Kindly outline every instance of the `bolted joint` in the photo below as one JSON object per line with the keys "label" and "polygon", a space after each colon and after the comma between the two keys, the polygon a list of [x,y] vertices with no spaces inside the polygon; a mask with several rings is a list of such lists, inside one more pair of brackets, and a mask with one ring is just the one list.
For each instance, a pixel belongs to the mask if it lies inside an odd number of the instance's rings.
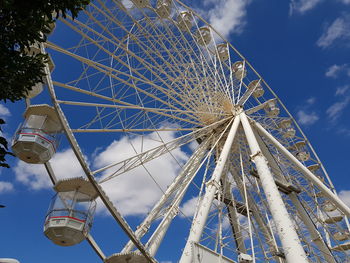
{"label": "bolted joint", "polygon": [[250,156],[250,160],[253,161],[254,161],[255,157],[259,156],[264,157],[261,151],[260,150],[255,153],[251,155]]}
{"label": "bolted joint", "polygon": [[206,186],[207,188],[211,186],[215,187],[216,190],[219,190],[221,186],[220,185],[218,182],[213,179],[209,180],[206,184]]}

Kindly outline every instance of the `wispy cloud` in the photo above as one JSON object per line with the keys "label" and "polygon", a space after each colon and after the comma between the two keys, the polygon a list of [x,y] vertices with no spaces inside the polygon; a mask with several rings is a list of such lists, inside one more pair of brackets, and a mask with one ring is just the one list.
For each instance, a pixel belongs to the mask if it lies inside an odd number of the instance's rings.
{"label": "wispy cloud", "polygon": [[330,47],[332,45],[337,41],[341,40],[345,42],[346,45],[349,45],[348,41],[350,41],[350,15],[348,14],[344,14],[341,16],[334,20],[331,24],[326,27],[323,33],[316,43],[319,47],[324,48]]}
{"label": "wispy cloud", "polygon": [[342,114],[344,110],[348,105],[350,102],[350,96],[346,96],[342,101],[339,101],[333,104],[328,108],[326,112],[329,119],[333,122],[335,122]]}
{"label": "wispy cloud", "polygon": [[349,77],[350,75],[350,68],[347,64],[339,65],[335,64],[331,66],[327,69],[327,70],[325,74],[326,77],[334,78],[338,78],[341,73],[346,73]]}
{"label": "wispy cloud", "polygon": [[340,96],[346,94],[348,90],[349,92],[350,88],[350,85],[344,85],[346,86],[338,87],[335,94],[336,96]]}
{"label": "wispy cloud", "polygon": [[0,194],[13,191],[14,189],[13,184],[9,182],[0,181]]}
{"label": "wispy cloud", "polygon": [[305,104],[301,107],[299,107],[299,109],[297,112],[297,120],[300,124],[308,126],[313,124],[319,120],[319,118],[318,114],[314,111],[310,110],[311,106],[315,104],[316,100],[316,98],[315,97],[311,97],[307,99]]}
{"label": "wispy cloud", "polygon": [[6,107],[2,104],[0,104],[0,117],[10,116],[11,114],[8,108]]}
{"label": "wispy cloud", "polygon": [[312,105],[316,102],[316,98],[314,97],[309,97],[311,98],[307,99],[307,103],[310,105]]}
{"label": "wispy cloud", "polygon": [[340,0],[340,2],[342,2],[344,4],[350,4],[350,0]]}
{"label": "wispy cloud", "polygon": [[289,14],[292,15],[295,13],[299,14],[303,14],[310,10],[311,10],[317,6],[317,5],[323,1],[324,0],[291,0],[290,3],[290,5]]}
{"label": "wispy cloud", "polygon": [[319,116],[314,112],[311,112],[309,113],[303,110],[299,110],[297,113],[297,118],[299,123],[303,125],[311,125],[318,121],[319,120]]}
{"label": "wispy cloud", "polygon": [[203,14],[214,28],[221,34],[225,37],[227,37],[232,33],[241,33],[246,22],[245,18],[247,11],[247,7],[251,0],[219,0],[221,1],[213,0],[204,0],[203,3],[205,9],[198,11]]}

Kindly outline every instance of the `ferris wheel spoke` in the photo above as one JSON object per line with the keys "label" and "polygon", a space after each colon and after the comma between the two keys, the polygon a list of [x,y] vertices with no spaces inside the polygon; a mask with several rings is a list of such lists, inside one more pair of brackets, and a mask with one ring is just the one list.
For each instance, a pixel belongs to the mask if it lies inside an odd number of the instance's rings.
{"label": "ferris wheel spoke", "polygon": [[[173,108],[177,111],[177,107],[159,98],[159,96],[156,96],[139,88],[120,78],[106,70],[109,68],[100,64],[97,66],[92,64],[90,64],[90,66],[115,79],[139,91],[142,90],[144,94],[156,100],[161,102],[163,105],[167,105],[169,108]],[[50,47],[63,52],[64,53],[68,53],[62,49],[60,49],[56,46],[52,45],[49,44]],[[129,103],[123,103],[119,100],[112,99],[112,101],[124,104],[131,104]],[[110,98],[100,95],[99,97],[101,98],[110,99]],[[69,54],[76,58],[80,56],[78,56],[73,54]],[[67,87],[72,89],[70,86],[66,85],[63,87],[67,88]],[[98,66],[101,66],[105,68],[106,69],[102,69]],[[184,114],[189,114],[185,111],[183,111]],[[89,94],[91,95],[94,93],[90,92]],[[194,124],[199,125],[199,122]],[[86,63],[86,59],[81,59],[84,60]],[[57,83],[58,82],[53,83],[56,85]],[[78,88],[74,90],[78,91]],[[85,93],[88,94],[88,92]]]}
{"label": "ferris wheel spoke", "polygon": [[[201,126],[201,123],[196,122],[188,120],[183,118],[178,117],[173,113],[186,114],[202,114],[215,115],[219,117],[226,117],[228,116],[223,116],[219,113],[203,112],[198,112],[182,110],[181,109],[177,110],[160,108],[154,108],[144,107],[136,105],[131,106],[110,104],[92,103],[81,102],[75,101],[68,101],[58,100],[58,103],[67,105],[78,106],[90,107],[109,108],[119,109],[126,110],[138,110],[144,112],[149,112],[167,117],[170,119],[178,120],[184,122],[189,123],[197,127]],[[165,113],[169,112],[174,114]],[[119,103],[122,101],[118,101]]]}
{"label": "ferris wheel spoke", "polygon": [[225,123],[227,120],[222,120],[209,126],[204,127],[182,136],[162,145],[149,150],[122,161],[111,164],[99,169],[92,172],[95,175],[109,169],[114,167],[118,167],[116,171],[111,175],[101,179],[100,183],[102,183],[139,166],[149,161],[159,157],[164,154],[168,153],[177,148],[188,143],[197,139],[198,138],[205,138],[210,131],[221,124]]}
{"label": "ferris wheel spoke", "polygon": [[[173,35],[175,37],[173,33],[173,31],[168,29],[168,25],[162,21],[160,21],[169,34],[169,35]],[[152,45],[153,42],[157,43],[158,41],[159,43],[159,38],[153,38],[149,43]],[[141,29],[145,29],[141,26],[139,24],[132,16],[131,14],[130,17],[133,21],[134,23],[138,24]],[[165,50],[169,52],[168,48],[162,43],[164,42],[160,42],[161,46],[163,46]],[[156,32],[158,29],[151,23],[149,24],[152,25]],[[149,19],[147,15],[145,13],[145,19],[149,21]],[[175,46],[173,46],[173,50],[180,50]],[[212,67],[210,67],[209,64],[207,68],[211,70]],[[176,63],[181,65],[181,61],[179,61]],[[182,58],[182,55],[180,51],[179,53],[178,53]],[[154,35],[150,34],[148,34],[152,37]],[[187,39],[185,38],[184,39],[187,43]],[[202,59],[198,61],[203,61],[203,59]],[[170,42],[170,46],[172,43],[173,42]],[[200,52],[201,51],[199,47],[198,46]],[[187,50],[188,50],[188,48],[184,49]],[[180,35],[183,36],[183,34]],[[182,43],[180,42],[179,42],[180,44]],[[195,52],[194,55],[196,55]],[[165,61],[166,63],[168,62],[166,61]],[[181,92],[181,90],[178,91]],[[155,50],[157,50],[156,48]],[[148,35],[147,36],[148,38]]]}
{"label": "ferris wheel spoke", "polygon": [[[143,47],[138,41],[138,44],[142,49],[144,52],[144,54],[148,54],[147,58],[151,59],[152,64],[145,61],[147,60],[140,58],[142,57],[137,56],[127,48],[124,48],[127,55],[127,56],[131,56],[135,59],[142,63],[145,66],[147,66],[147,69],[151,71],[151,73],[155,75],[161,83],[165,84],[169,90],[172,90],[172,87],[164,81],[164,77],[159,76],[157,72],[161,74],[165,74],[167,79],[171,79],[173,77],[169,75],[163,70],[163,66],[159,65],[150,54],[150,52],[155,52],[153,51],[158,49],[154,48],[150,50],[146,49],[150,47]],[[166,64],[167,62],[168,61],[164,59],[163,56],[159,56]],[[119,40],[115,38],[113,34],[111,34],[112,38],[113,38],[118,42]],[[134,36],[133,39],[137,39],[137,36]],[[94,19],[94,17],[90,15],[91,18]],[[176,98],[171,98],[174,99],[176,102]],[[181,92],[181,89],[177,90]]]}
{"label": "ferris wheel spoke", "polygon": [[187,131],[191,131],[195,130],[194,128],[190,129],[192,128],[185,129],[187,128],[172,128],[174,129],[168,128],[148,129],[131,129],[133,128],[127,129],[129,128],[121,129],[114,129],[108,128],[110,129],[72,129],[70,130],[74,133],[119,133],[123,132],[134,133],[156,132],[172,132]]}
{"label": "ferris wheel spoke", "polygon": [[[166,105],[171,108],[175,108],[176,110],[176,107],[163,100],[159,99],[159,96],[154,95],[153,93],[147,92],[147,91],[129,83],[106,70],[100,68],[92,64],[90,65],[92,67],[111,77],[112,78],[122,82],[129,86],[131,85],[131,87],[151,98],[159,101],[163,104]],[[69,26],[91,42],[94,42],[94,39],[93,39],[78,29],[70,23],[65,20],[62,21]],[[171,96],[168,91],[163,88],[159,86],[155,86],[153,83],[152,87],[153,87],[158,91],[166,95],[166,96],[171,98],[180,105],[181,105],[181,103]],[[108,54],[114,59],[115,59],[119,62],[125,64],[126,68],[127,67],[129,66],[123,62],[119,58],[115,56],[105,48],[101,46],[96,43],[93,43]],[[156,75],[161,82],[167,86],[171,91],[171,87],[155,72],[149,68],[148,68],[152,74]],[[144,61],[139,57],[134,54],[131,54],[143,64],[148,64]],[[134,72],[139,75],[141,78],[145,78],[142,74],[137,71]],[[80,24],[81,26],[86,27],[85,25],[81,23],[76,20],[74,20],[75,22]],[[124,48],[126,53],[132,53],[129,51]],[[151,85],[151,82],[146,83]],[[98,33],[94,31],[94,32],[98,34]]]}
{"label": "ferris wheel spoke", "polygon": [[246,102],[253,94],[257,88],[261,81],[260,79],[256,85],[255,84],[253,88],[249,88],[247,85],[242,82],[242,85],[245,86],[246,90],[244,94],[241,96],[237,102],[237,105],[239,105],[243,106]]}
{"label": "ferris wheel spoke", "polygon": [[[189,43],[188,38],[185,37],[183,33],[182,34],[181,32],[179,36],[174,34],[174,31],[169,28],[169,24],[164,22],[163,20],[158,20],[165,29],[170,39],[172,38],[175,40],[175,44],[173,41],[169,41],[169,45],[170,44],[172,48],[172,52],[169,52],[169,49],[165,46],[163,41],[159,41],[160,39],[155,38],[151,33],[149,37],[153,37],[151,42],[159,43],[168,53],[170,55],[174,52],[179,51],[177,54],[180,59],[181,57],[181,61],[176,61],[181,64],[180,65],[186,60],[183,55],[181,51],[188,51],[191,46],[193,46],[193,43]],[[151,26],[155,33],[159,33],[161,34],[159,27],[155,26],[146,14],[142,11],[144,15],[146,20],[148,21],[148,25]],[[192,53],[193,57],[198,61],[203,61],[196,53]],[[133,22],[138,24],[137,20],[134,19],[132,15],[129,15]],[[198,51],[202,56],[203,54],[198,45],[197,44]],[[177,26],[176,25],[173,20],[169,20],[170,24],[171,22],[173,26]],[[212,70],[212,66],[211,68],[207,63],[207,68],[208,70]],[[191,69],[194,69],[195,64],[192,64],[193,68]],[[175,67],[178,64],[174,64]],[[211,73],[214,74],[213,70]],[[187,46],[184,45],[186,44]],[[180,46],[181,48],[178,47]]]}

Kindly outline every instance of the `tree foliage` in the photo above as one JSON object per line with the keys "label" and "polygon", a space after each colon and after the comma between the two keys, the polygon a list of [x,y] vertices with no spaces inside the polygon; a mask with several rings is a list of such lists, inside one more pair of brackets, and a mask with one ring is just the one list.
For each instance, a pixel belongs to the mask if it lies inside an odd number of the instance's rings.
{"label": "tree foliage", "polygon": [[30,1],[26,0],[0,0],[0,85],[1,89],[0,96],[0,100],[9,100],[13,102],[22,99],[35,83],[41,82],[44,75],[44,69],[46,60],[46,56],[42,54],[31,54],[27,51],[32,44],[46,42],[46,35],[50,33],[52,26],[56,19],[60,16],[66,17],[67,13],[71,13],[72,17],[75,18],[80,10],[82,10],[91,0],[34,0]]}
{"label": "tree foliage", "polygon": [[[90,0],[0,0],[0,100],[5,102],[9,100],[13,102],[23,99],[31,88],[37,83],[42,81],[45,75],[44,68],[47,61],[47,56],[43,54],[31,54],[28,50],[32,44],[46,42],[46,35],[50,33],[53,24],[57,18],[61,16],[65,19],[68,13],[74,18],[79,14],[77,13],[89,4]],[[7,166],[5,159],[6,154],[9,154],[7,146],[6,138],[0,137],[0,166]],[[0,119],[0,125],[4,124],[4,120]]]}
{"label": "tree foliage", "polygon": [[[0,136],[0,167],[4,167],[9,168],[9,166],[6,161],[6,155],[13,155],[12,153],[8,151],[8,143],[5,138]],[[0,119],[0,125],[4,124],[5,123],[4,120]],[[2,131],[0,127],[0,132]]]}

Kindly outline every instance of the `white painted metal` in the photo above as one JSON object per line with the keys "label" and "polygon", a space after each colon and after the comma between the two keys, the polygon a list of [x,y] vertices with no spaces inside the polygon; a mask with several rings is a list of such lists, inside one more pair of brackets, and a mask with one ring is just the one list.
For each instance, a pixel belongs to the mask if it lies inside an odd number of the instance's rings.
{"label": "white painted metal", "polygon": [[[164,205],[168,199],[176,190],[180,193],[185,192],[188,185],[191,181],[192,177],[196,172],[200,165],[201,161],[205,154],[208,146],[209,140],[206,140],[201,144],[188,161],[183,168],[181,173],[175,179],[167,189],[163,195],[160,199],[155,205],[152,210],[143,221],[137,228],[135,232],[136,237],[140,239],[148,230],[152,222],[156,219]],[[132,252],[134,245],[130,240],[124,248],[123,247],[122,253]]]}
{"label": "white painted metal", "polygon": [[180,263],[192,263],[192,251],[193,243],[199,242],[206,220],[216,192],[220,187],[219,185],[226,162],[229,156],[230,151],[233,143],[234,138],[239,126],[240,121],[240,117],[236,116],[233,122],[226,140],[223,148],[212,176],[210,180],[207,184],[206,192],[201,202],[198,212],[194,218],[193,221],[188,239],[180,260]]}
{"label": "white painted metal", "polygon": [[[277,125],[286,117],[294,121],[276,95],[245,58],[197,14],[178,0],[133,0],[133,8],[126,8],[123,1],[113,1],[107,6],[103,0],[95,0],[84,15],[74,20],[70,17],[62,22],[75,34],[82,37],[80,42],[64,49],[48,42],[48,47],[82,64],[83,71],[66,83],[54,82],[58,95],[62,89],[73,97],[90,98],[85,101],[66,101],[67,96],[52,96],[64,122],[71,117],[69,111],[62,113],[67,108],[88,111],[97,110],[89,116],[92,120],[86,123],[69,123],[66,128],[69,140],[86,174],[95,186],[112,215],[130,237],[131,250],[136,245],[143,254],[136,252],[121,253],[110,256],[106,262],[146,262],[148,257],[154,260],[141,243],[137,232],[147,231],[150,226],[149,221],[134,234],[95,180],[102,174],[106,183],[114,178],[176,149],[182,149],[192,141],[212,136],[217,140],[223,123],[241,106],[251,118],[255,119],[289,146],[295,137],[305,137],[300,129],[296,131],[292,128],[282,128]],[[279,248],[280,241],[271,234],[275,231],[270,223],[271,212],[259,188],[261,183],[258,175],[249,176],[248,146],[239,133],[237,144],[228,152],[230,173],[237,179],[236,171],[246,176],[236,182],[238,190],[224,190],[226,170],[222,175],[221,180],[213,186],[209,184],[206,188],[218,189],[214,197],[221,201],[223,197],[232,201],[243,199],[255,224],[250,224],[249,232],[252,242],[246,242],[248,254],[253,250],[258,253],[251,258],[258,262],[263,258],[267,261],[285,262]],[[144,151],[122,161],[114,160],[93,172],[89,170],[73,134],[80,133],[98,142],[98,137],[114,131],[117,136],[146,136],[151,133],[157,135],[161,145],[148,151]],[[270,185],[281,184],[285,186],[298,175],[304,183],[305,176],[292,170],[296,167],[285,167],[285,157],[278,151],[269,154],[269,146],[264,146],[257,135],[259,147],[273,171],[275,182],[269,181]],[[225,215],[221,204],[216,207],[218,227],[210,238],[215,239],[214,250],[222,255],[227,244],[223,240],[234,243],[232,237],[223,237],[222,219],[229,214],[231,218],[237,217],[234,207],[229,206]],[[155,242],[150,242],[151,255],[155,253],[178,207],[179,199],[166,216],[154,235]],[[299,183],[295,182],[309,202],[304,211],[309,217],[323,201],[323,196],[313,195],[312,183],[306,183],[306,189]],[[307,250],[314,262],[319,262],[323,251]],[[166,144],[161,137],[165,133],[176,133],[176,139]],[[259,80],[260,93],[254,91],[258,85],[249,85],[248,80]],[[298,229],[300,237],[308,245],[312,240]],[[233,229],[243,229],[238,220],[230,221]],[[236,162],[239,150],[243,152],[244,165]],[[200,32],[199,28],[207,28],[209,33],[205,40]],[[244,248],[244,243],[239,236],[240,243],[234,259]],[[326,172],[319,176],[333,187]],[[295,208],[288,202],[286,206],[289,213],[295,213]],[[323,223],[326,218],[313,218],[314,224]],[[220,152],[221,148],[211,144],[208,149]],[[311,161],[316,158],[323,169],[322,164],[312,149]],[[276,103],[282,105],[281,118],[276,116],[279,112]],[[221,55],[218,43],[227,43],[227,51],[223,45]],[[218,256],[208,262],[222,261],[223,255]],[[171,4],[172,9],[169,17],[169,5],[161,6],[162,2]],[[204,229],[207,236],[210,225],[210,219]],[[289,187],[282,197],[288,200]],[[164,121],[171,123],[171,127],[163,127]],[[204,214],[197,216],[205,224]],[[275,172],[279,166],[283,166],[281,172]],[[193,242],[194,249],[202,245]],[[339,227],[334,222],[328,227]],[[297,209],[300,219],[303,211]],[[324,226],[327,239],[328,226]],[[251,260],[241,257],[242,262]],[[210,250],[209,246],[199,252]],[[101,82],[97,83],[98,76],[101,76]],[[150,212],[153,218],[156,210]],[[238,60],[240,65],[231,63]],[[232,252],[237,247],[231,245]],[[183,178],[181,173],[176,180]],[[260,96],[265,90],[265,97]]]}
{"label": "white painted metal", "polygon": [[289,194],[289,198],[290,198],[297,210],[305,225],[308,229],[310,234],[313,241],[323,253],[324,259],[325,259],[327,263],[337,263],[333,256],[331,251],[324,241],[322,237],[316,228],[315,225],[308,214],[295,193],[293,192]]}
{"label": "white painted metal", "polygon": [[212,263],[216,262],[221,263],[236,263],[236,262],[213,251],[197,243],[194,243],[193,246],[193,252],[192,250],[193,255],[193,259],[192,263]]}
{"label": "white painted metal", "polygon": [[297,232],[295,231],[293,223],[290,218],[287,210],[276,185],[266,160],[261,151],[247,117],[243,111],[240,115],[242,124],[251,152],[251,160],[255,163],[265,195],[279,235],[287,261],[289,263],[299,262],[304,263],[308,262],[305,252],[300,242]]}
{"label": "white painted metal", "polygon": [[[264,218],[256,204],[255,201],[251,195],[251,193],[248,193],[246,202],[248,202],[249,206],[252,211],[253,216],[265,238],[265,242],[269,245],[271,253],[276,254],[277,251],[278,253],[278,248],[274,240],[273,236],[272,231],[269,230],[268,225],[264,222],[263,218]],[[231,167],[230,172],[241,194],[241,196],[244,196],[244,186],[242,180]],[[278,257],[276,260],[279,261]]]}
{"label": "white painted metal", "polygon": [[[86,237],[86,239],[92,248],[101,259],[102,260],[104,260],[106,257],[104,253],[97,243],[94,239],[92,235],[89,233]],[[57,179],[50,162],[46,162],[44,165],[47,172],[53,185],[55,185],[57,181]]]}
{"label": "white painted metal", "polygon": [[18,260],[10,258],[0,258],[0,263],[20,263]]}
{"label": "white painted metal", "polygon": [[230,200],[231,204],[232,205],[226,205],[228,211],[230,223],[232,228],[232,232],[234,236],[237,248],[237,250],[241,253],[245,253],[247,252],[243,237],[241,228],[238,215],[237,210],[235,206],[236,202],[235,203],[234,197],[232,193],[231,185],[227,179],[227,175],[225,175],[223,179],[223,185],[225,186],[224,191],[224,198]]}
{"label": "white painted metal", "polygon": [[54,99],[54,106],[56,110],[61,123],[62,127],[68,138],[71,146],[75,154],[87,177],[98,193],[103,202],[114,218],[118,222],[121,227],[134,243],[147,260],[151,262],[156,262],[154,258],[150,256],[148,252],[145,249],[143,245],[136,237],[130,226],[128,224],[118,211],[105,193],[102,188],[97,182],[93,176],[89,168],[78,144],[73,134],[72,133],[67,120],[64,115],[62,110],[60,106],[57,102],[55,92],[52,81],[50,73],[48,68],[46,66],[45,71],[46,75],[47,73],[48,86],[51,97]]}
{"label": "white painted metal", "polygon": [[350,217],[350,208],[337,196],[326,186],[324,185],[322,181],[313,174],[310,170],[297,160],[297,158],[292,154],[277,140],[269,133],[257,122],[253,122],[254,126],[256,127],[260,134],[264,136],[295,165],[296,165],[301,172],[305,175],[305,177],[314,183],[324,195],[328,197],[338,208],[341,211],[347,216]]}

